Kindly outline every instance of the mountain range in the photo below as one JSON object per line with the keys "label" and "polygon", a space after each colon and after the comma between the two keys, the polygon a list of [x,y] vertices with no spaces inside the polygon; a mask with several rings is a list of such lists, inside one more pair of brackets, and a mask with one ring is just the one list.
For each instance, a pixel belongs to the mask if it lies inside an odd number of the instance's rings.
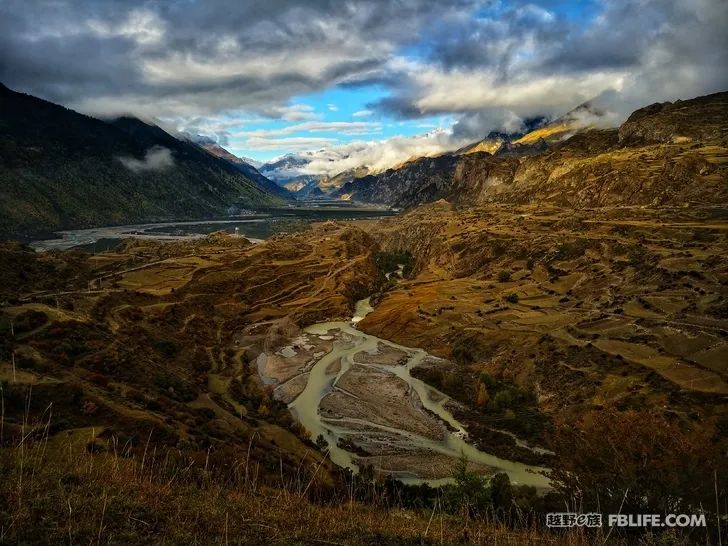
{"label": "mountain range", "polygon": [[[602,126],[609,122],[608,110],[598,97],[585,102],[563,115],[550,121],[547,117],[539,116],[525,119],[519,129],[513,132],[493,131],[484,138],[455,150],[452,155],[458,156],[481,152],[485,152],[500,156],[523,156],[539,154],[551,146],[583,130]],[[314,153],[309,152],[287,154],[259,166],[262,173],[296,194],[298,199],[333,198],[342,198],[347,199],[353,197],[348,192],[351,186],[341,189],[344,184],[369,175],[381,174],[381,171],[373,171],[366,165],[344,171],[333,176],[310,174],[308,168],[314,158]],[[412,157],[408,161],[391,167],[392,170],[397,170],[418,160],[420,157]],[[330,149],[327,153],[330,159],[341,159],[345,157]]]}
{"label": "mountain range", "polygon": [[293,193],[265,176],[252,164],[246,159],[236,156],[221,146],[215,143],[200,144],[200,146],[214,156],[230,163],[241,172],[249,179],[253,181],[260,187],[271,194],[288,200],[293,199]]}
{"label": "mountain range", "polygon": [[87,116],[32,96],[15,92],[0,84],[0,233],[8,235],[25,235],[61,229],[168,219],[196,219],[222,216],[233,205],[248,207],[283,204],[290,196],[250,166],[242,167],[216,156],[193,142],[172,135],[155,125],[130,117],[104,121]]}
{"label": "mountain range", "polygon": [[728,93],[724,92],[684,101],[656,104],[637,110],[619,128],[601,129],[585,125],[578,126],[588,105],[574,111],[572,115],[543,126],[514,141],[500,137],[491,139],[491,153],[482,140],[471,148],[432,158],[419,158],[398,168],[356,179],[343,185],[335,194],[344,198],[399,207],[410,207],[442,198],[464,204],[540,202],[572,207],[586,207],[616,205],[662,205],[692,203],[710,203],[728,198],[728,133],[725,122],[728,117]]}
{"label": "mountain range", "polygon": [[331,176],[307,174],[305,169],[315,157],[310,153],[290,154],[257,166],[235,155],[211,139],[197,135],[171,134],[155,124],[129,116],[102,121],[31,96],[0,86],[0,233],[17,236],[63,229],[158,220],[202,219],[225,215],[231,206],[250,207],[277,205],[297,199],[331,198],[407,208],[443,198],[458,204],[545,202],[568,207],[703,203],[727,197],[726,178],[728,92],[672,103],[654,104],[635,111],[619,128],[603,129],[609,118],[597,101],[588,101],[551,122],[535,117],[518,133],[494,132],[471,145],[438,156],[416,158],[383,172],[370,172],[366,165]]}

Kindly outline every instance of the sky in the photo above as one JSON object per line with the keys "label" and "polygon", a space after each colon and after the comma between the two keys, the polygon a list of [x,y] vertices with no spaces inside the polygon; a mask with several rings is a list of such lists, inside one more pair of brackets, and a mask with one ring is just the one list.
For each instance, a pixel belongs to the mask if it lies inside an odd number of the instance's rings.
{"label": "sky", "polygon": [[516,132],[529,117],[555,117],[594,97],[607,109],[609,122],[616,125],[637,107],[659,101],[687,98],[728,89],[728,3],[724,0],[548,0],[531,2],[496,0],[312,0],[300,1],[282,0],[0,0],[0,81],[8,86],[101,118],[130,113],[177,130],[209,137],[236,154],[264,161],[289,153],[309,153],[311,173],[332,174],[364,164],[377,171],[413,157],[441,153],[480,139],[493,130]]}

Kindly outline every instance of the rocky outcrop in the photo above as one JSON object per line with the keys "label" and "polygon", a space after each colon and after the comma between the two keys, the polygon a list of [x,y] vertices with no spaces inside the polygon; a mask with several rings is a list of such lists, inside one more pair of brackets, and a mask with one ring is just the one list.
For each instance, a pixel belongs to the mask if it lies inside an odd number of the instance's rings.
{"label": "rocky outcrop", "polygon": [[725,145],[728,138],[728,92],[722,92],[690,100],[652,104],[634,112],[619,129],[619,141],[624,144],[691,142],[696,141],[721,143]]}

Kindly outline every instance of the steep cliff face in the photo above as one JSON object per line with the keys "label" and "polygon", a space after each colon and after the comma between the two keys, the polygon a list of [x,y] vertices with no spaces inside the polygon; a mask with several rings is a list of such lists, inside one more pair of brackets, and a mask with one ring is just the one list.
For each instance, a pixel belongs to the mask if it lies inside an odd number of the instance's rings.
{"label": "steep cliff face", "polygon": [[448,193],[451,187],[455,168],[461,158],[450,155],[444,155],[439,157],[429,158],[420,158],[407,164],[398,170],[391,169],[376,175],[371,175],[356,179],[343,185],[336,194],[340,196],[349,195],[360,201],[374,203],[383,203],[399,207],[410,207],[419,204],[433,201]]}
{"label": "steep cliff face", "polygon": [[419,159],[398,169],[352,181],[343,189],[355,199],[407,207],[443,198],[458,204],[511,203],[542,202],[571,207],[593,207],[619,205],[660,205],[728,203],[728,92],[685,101],[652,105],[636,111],[619,129],[591,129],[547,148],[542,143],[540,153],[501,153],[494,155],[484,152]]}

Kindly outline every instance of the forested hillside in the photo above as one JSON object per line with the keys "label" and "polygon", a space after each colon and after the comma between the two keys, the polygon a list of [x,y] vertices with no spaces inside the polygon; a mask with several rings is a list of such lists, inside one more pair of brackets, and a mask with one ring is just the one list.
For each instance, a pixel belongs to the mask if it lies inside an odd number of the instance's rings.
{"label": "forested hillside", "polygon": [[160,128],[133,118],[121,118],[108,123],[31,96],[15,92],[3,86],[0,90],[0,234],[7,236],[43,232],[61,228],[76,228],[153,220],[202,218],[222,215],[233,204],[245,206],[268,205],[281,203],[281,197],[272,195],[228,162],[214,157],[193,143],[177,139]]}

